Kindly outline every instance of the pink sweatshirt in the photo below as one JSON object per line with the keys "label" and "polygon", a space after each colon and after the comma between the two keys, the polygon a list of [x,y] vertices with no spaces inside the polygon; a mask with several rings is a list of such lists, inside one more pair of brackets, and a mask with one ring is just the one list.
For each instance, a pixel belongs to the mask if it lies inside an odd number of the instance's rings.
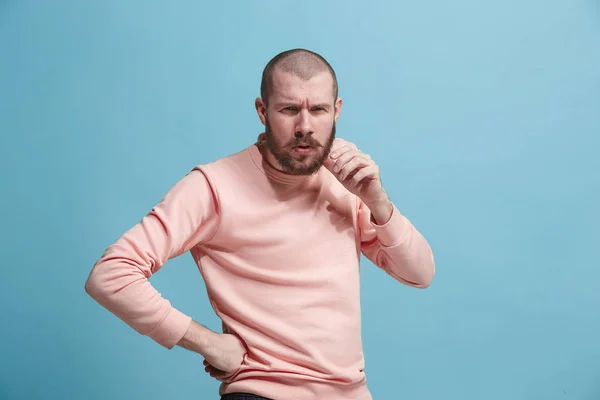
{"label": "pink sweatshirt", "polygon": [[[223,380],[219,393],[248,392],[276,399],[371,400],[367,386],[361,338],[361,317],[359,291],[359,265],[361,253],[396,280],[410,286],[427,287],[434,276],[434,257],[426,240],[395,207],[391,219],[382,225],[376,225],[361,200],[349,193],[325,167],[313,176],[290,176],[268,167],[256,146],[252,145],[240,152],[194,168],[170,189],[163,199],[136,225],[110,246],[94,266],[85,285],[87,293],[139,333],[170,349],[183,337],[192,319],[179,311],[150,284],[149,278],[170,259],[190,251],[205,282],[211,304],[226,328],[242,337],[248,350],[241,367]],[[336,147],[345,142],[336,138]]]}

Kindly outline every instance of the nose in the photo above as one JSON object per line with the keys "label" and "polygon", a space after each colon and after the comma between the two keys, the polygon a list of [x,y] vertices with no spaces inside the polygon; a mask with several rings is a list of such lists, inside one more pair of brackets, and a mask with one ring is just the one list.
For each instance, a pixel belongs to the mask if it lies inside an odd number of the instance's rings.
{"label": "nose", "polygon": [[297,124],[295,134],[296,137],[301,137],[305,135],[309,135],[314,133],[312,125],[310,118],[310,113],[306,110],[302,110],[298,115]]}

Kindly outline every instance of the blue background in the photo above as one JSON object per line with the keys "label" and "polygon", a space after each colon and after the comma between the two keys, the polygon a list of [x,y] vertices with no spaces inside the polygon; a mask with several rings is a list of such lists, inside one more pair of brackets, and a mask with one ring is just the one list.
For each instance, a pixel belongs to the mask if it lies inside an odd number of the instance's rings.
{"label": "blue background", "polygon": [[[400,285],[365,260],[362,291],[364,338],[368,382],[375,399],[600,399],[600,261],[600,193],[600,4],[596,1],[511,0],[487,2],[473,0],[401,2],[254,2],[62,1],[42,2],[0,1],[0,208],[2,212],[0,302],[0,399],[216,399],[218,383],[204,374],[201,357],[182,349],[167,350],[135,332],[84,294],[84,283],[91,268],[106,247],[140,219],[191,167],[235,152],[253,142],[262,128],[253,108],[264,64],[279,51],[300,46],[321,52],[336,68],[345,105],[338,126],[339,135],[356,143],[380,164],[384,183],[396,204],[428,238],[437,258],[437,275],[430,289],[422,291]],[[173,260],[151,282],[178,308],[216,331],[221,328],[207,301],[203,282],[189,254]]]}

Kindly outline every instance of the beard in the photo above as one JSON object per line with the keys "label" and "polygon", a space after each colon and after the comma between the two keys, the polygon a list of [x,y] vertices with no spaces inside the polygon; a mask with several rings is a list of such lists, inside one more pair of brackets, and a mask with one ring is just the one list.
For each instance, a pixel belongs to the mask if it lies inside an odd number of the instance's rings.
{"label": "beard", "polygon": [[[274,135],[268,119],[266,121],[265,138],[266,146],[285,172],[292,175],[311,175],[317,172],[323,164],[330,152],[336,135],[336,125],[334,121],[330,134],[325,144],[321,143],[309,135],[298,135],[293,139],[286,143],[281,143]],[[301,144],[311,146],[313,150],[311,154],[303,155],[295,154],[293,147]]]}

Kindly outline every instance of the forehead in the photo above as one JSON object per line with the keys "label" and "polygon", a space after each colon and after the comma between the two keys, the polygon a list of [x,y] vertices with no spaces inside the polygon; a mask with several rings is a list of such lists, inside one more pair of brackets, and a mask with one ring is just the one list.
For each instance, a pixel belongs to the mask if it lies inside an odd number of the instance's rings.
{"label": "forehead", "polygon": [[327,70],[319,73],[307,80],[288,72],[283,71],[276,68],[273,72],[272,79],[272,87],[271,98],[277,101],[296,101],[323,102],[329,102],[333,101],[334,91],[333,87],[334,83],[331,75]]}

